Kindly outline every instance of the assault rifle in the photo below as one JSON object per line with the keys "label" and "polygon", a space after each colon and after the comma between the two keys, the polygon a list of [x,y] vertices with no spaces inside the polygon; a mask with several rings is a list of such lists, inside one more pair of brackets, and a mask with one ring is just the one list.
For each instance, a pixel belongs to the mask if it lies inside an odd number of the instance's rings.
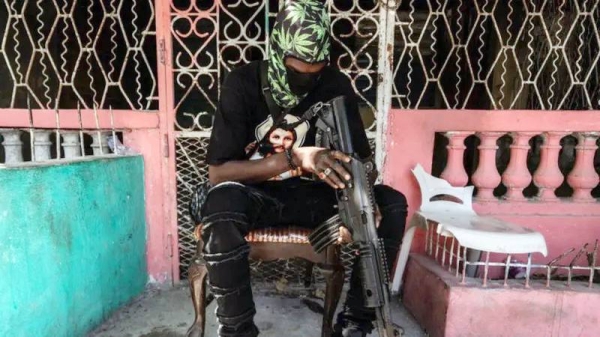
{"label": "assault rifle", "polygon": [[[395,326],[391,320],[389,274],[383,244],[378,238],[376,229],[375,212],[375,203],[372,184],[369,180],[369,175],[375,168],[373,163],[369,161],[364,162],[359,159],[353,146],[346,111],[346,102],[344,96],[339,96],[326,103],[312,109],[319,117],[316,124],[317,128],[316,146],[338,150],[354,158],[348,163],[341,163],[352,176],[351,181],[345,184],[346,188],[337,190],[339,219],[348,229],[352,235],[353,242],[357,247],[365,301],[365,306],[376,310],[377,323],[376,327],[380,337],[390,337],[401,336],[402,328]],[[323,250],[339,236],[339,226],[335,226],[335,221],[330,221],[313,233],[309,239],[314,248],[318,252]]]}

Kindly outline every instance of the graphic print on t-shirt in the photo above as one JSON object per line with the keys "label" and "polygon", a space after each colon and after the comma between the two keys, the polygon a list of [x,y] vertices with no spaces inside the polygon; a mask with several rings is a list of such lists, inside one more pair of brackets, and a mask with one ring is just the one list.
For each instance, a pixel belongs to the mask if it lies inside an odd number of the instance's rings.
{"label": "graphic print on t-shirt", "polygon": [[[270,130],[273,124],[273,119],[270,115],[267,119],[258,125],[255,130],[255,138],[257,139],[246,147],[246,153],[254,152],[250,159],[251,160],[266,158],[274,154],[284,152],[285,149],[296,148],[303,145],[306,135],[310,125],[306,120],[293,128],[285,126],[296,123],[301,120],[296,116],[290,115],[286,115],[280,125],[269,134],[267,134]],[[268,180],[282,180],[302,175],[302,171],[299,167],[298,169],[285,172],[277,176],[273,177]],[[263,142],[257,146],[257,142],[264,138]]]}

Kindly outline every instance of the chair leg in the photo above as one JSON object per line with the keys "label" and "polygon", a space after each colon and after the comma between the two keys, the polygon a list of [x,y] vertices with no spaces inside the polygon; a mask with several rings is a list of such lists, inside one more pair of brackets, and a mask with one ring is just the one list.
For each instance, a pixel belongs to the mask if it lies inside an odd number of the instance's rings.
{"label": "chair leg", "polygon": [[313,272],[314,266],[315,264],[311,262],[308,262],[304,271],[304,278],[303,280],[305,288],[307,288],[311,286],[312,285],[313,277]]}
{"label": "chair leg", "polygon": [[396,268],[394,274],[391,293],[395,296],[395,295],[399,294],[402,285],[404,273],[409,255],[412,242],[415,232],[416,226],[409,227],[404,236],[399,256],[397,261]]}
{"label": "chair leg", "polygon": [[194,322],[187,332],[186,337],[204,337],[206,317],[205,315],[206,301],[206,278],[208,273],[205,261],[201,256],[201,252],[204,244],[200,241],[198,245],[196,257],[188,269],[188,279],[189,279],[192,301],[195,313],[195,318]]}
{"label": "chair leg", "polygon": [[[478,262],[480,261],[482,254],[482,250],[468,249],[467,252],[467,260],[469,263],[473,263]],[[466,269],[466,276],[472,278],[476,277],[479,269],[478,266],[474,265],[469,265]]]}
{"label": "chair leg", "polygon": [[331,337],[333,330],[333,319],[342,292],[344,281],[344,270],[340,256],[340,245],[332,245],[328,247],[326,252],[327,256],[326,263],[318,265],[325,278],[326,286],[326,290],[324,302],[324,312],[322,324],[322,337]]}

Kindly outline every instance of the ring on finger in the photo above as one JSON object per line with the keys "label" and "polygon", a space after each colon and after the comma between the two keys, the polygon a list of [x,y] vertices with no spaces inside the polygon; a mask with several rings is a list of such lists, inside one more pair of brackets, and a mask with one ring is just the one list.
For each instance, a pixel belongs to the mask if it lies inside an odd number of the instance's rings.
{"label": "ring on finger", "polygon": [[332,170],[331,168],[327,168],[327,169],[323,171],[323,174],[326,176],[330,175],[332,171]]}

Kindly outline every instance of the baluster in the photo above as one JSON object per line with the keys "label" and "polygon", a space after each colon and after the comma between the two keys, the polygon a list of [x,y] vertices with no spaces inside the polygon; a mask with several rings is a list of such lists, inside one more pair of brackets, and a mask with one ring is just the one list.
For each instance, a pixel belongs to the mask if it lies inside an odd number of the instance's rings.
{"label": "baluster", "polygon": [[600,180],[600,178],[594,167],[594,156],[597,149],[596,141],[600,135],[598,132],[587,132],[585,133],[577,133],[578,144],[576,147],[576,156],[574,168],[567,177],[567,181],[574,190],[573,197],[574,201],[587,202],[591,202],[596,200],[591,196],[591,190],[597,186]]}
{"label": "baluster", "polygon": [[11,164],[23,162],[22,147],[23,144],[20,138],[22,131],[17,129],[0,129],[0,133],[4,139],[2,143],[4,147],[5,155],[5,164]]}
{"label": "baluster", "polygon": [[494,200],[495,198],[493,194],[494,189],[501,183],[501,177],[497,170],[496,161],[496,152],[498,148],[496,144],[497,140],[505,133],[499,132],[482,132],[477,134],[481,142],[478,147],[479,151],[479,161],[478,166],[472,177],[472,181],[478,190],[477,195],[477,199],[482,200]]}
{"label": "baluster", "polygon": [[450,141],[447,147],[448,151],[448,156],[446,166],[440,177],[447,181],[452,185],[458,187],[467,185],[468,179],[468,175],[464,167],[463,161],[463,157],[466,147],[464,144],[465,139],[475,132],[447,132],[443,135]]}
{"label": "baluster", "polygon": [[544,201],[557,201],[558,199],[554,192],[562,183],[564,179],[558,165],[560,147],[560,140],[568,134],[565,132],[546,132],[542,134],[543,144],[540,148],[540,163],[537,169],[534,173],[533,182],[539,189],[538,197]]}
{"label": "baluster", "polygon": [[92,132],[89,134],[93,137],[93,142],[91,146],[93,150],[93,154],[96,156],[109,154],[108,140],[109,132],[101,132],[99,135],[98,132]]}
{"label": "baluster", "polygon": [[80,157],[81,155],[80,135],[78,131],[62,131],[63,141],[62,145],[64,150],[64,158],[73,158]]}
{"label": "baluster", "polygon": [[510,134],[513,140],[513,142],[510,148],[510,161],[508,166],[502,176],[502,181],[508,190],[506,195],[507,199],[517,201],[525,199],[523,195],[523,190],[528,186],[532,179],[532,176],[527,167],[527,158],[529,147],[529,140],[537,133],[529,132],[515,132]]}
{"label": "baluster", "polygon": [[52,143],[50,140],[50,135],[54,132],[46,130],[36,130],[34,136],[35,157],[36,161],[43,161],[51,159],[51,147]]}

